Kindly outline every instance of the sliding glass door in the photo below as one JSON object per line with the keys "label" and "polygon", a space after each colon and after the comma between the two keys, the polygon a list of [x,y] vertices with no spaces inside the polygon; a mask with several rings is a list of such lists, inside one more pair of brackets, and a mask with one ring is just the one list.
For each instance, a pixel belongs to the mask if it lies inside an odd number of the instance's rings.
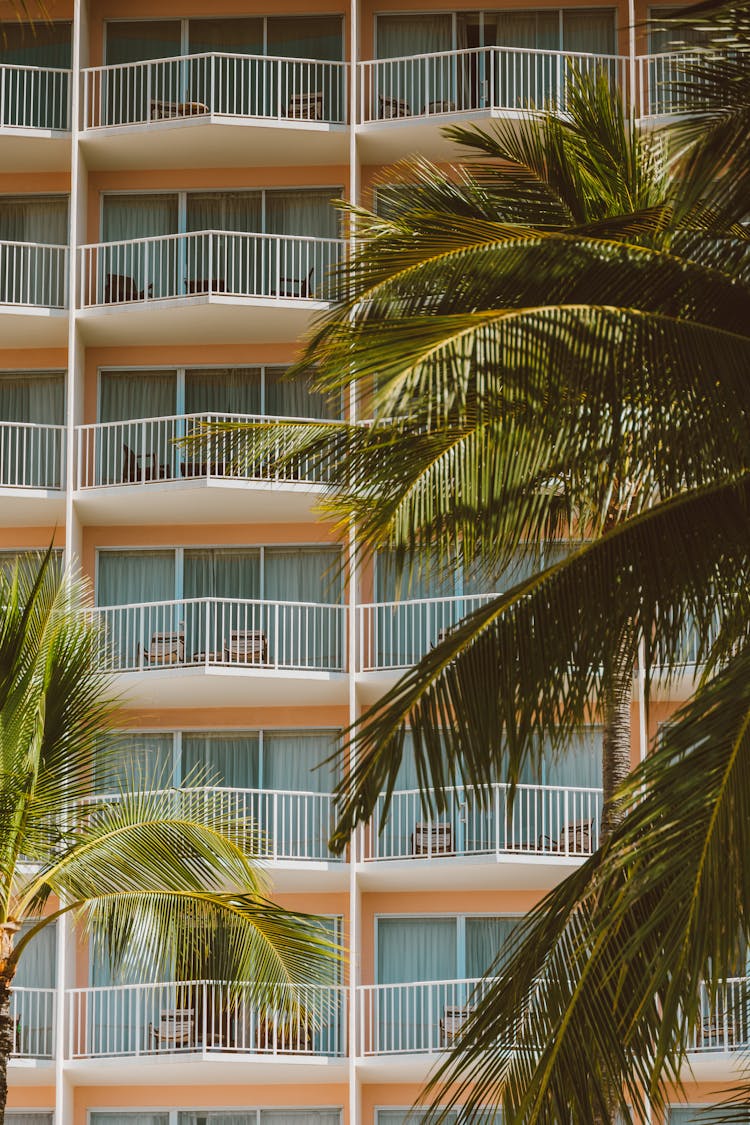
{"label": "sliding glass door", "polygon": [[63,468],[62,462],[63,431],[36,427],[60,426],[64,425],[65,377],[62,372],[0,372],[0,421],[21,424],[7,427],[0,426],[0,480],[2,484],[42,488],[61,488]]}
{"label": "sliding glass door", "polygon": [[[68,242],[68,197],[60,195],[24,195],[20,196],[0,196],[0,242],[22,243],[46,246],[66,246]],[[16,249],[15,253],[8,255],[6,267],[10,276],[0,277],[0,292],[4,301],[42,306],[53,305],[61,307],[66,290],[65,257],[62,253],[26,252]]]}
{"label": "sliding glass door", "polygon": [[183,250],[178,239],[141,242],[140,240],[178,234],[178,195],[168,193],[149,194],[107,194],[102,197],[102,241],[115,245],[103,247],[100,253],[99,300],[105,303],[164,296],[174,296],[181,292],[181,279],[184,275]]}

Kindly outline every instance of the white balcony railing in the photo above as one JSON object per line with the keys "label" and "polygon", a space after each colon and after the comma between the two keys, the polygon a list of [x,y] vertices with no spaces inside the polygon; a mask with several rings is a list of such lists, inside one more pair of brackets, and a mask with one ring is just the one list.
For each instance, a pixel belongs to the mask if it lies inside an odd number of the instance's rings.
{"label": "white balcony railing", "polygon": [[362,604],[359,608],[360,641],[359,670],[363,672],[411,667],[453,627],[469,614],[499,594],[483,594],[456,597],[426,598]]}
{"label": "white balcony railing", "polygon": [[61,490],[65,475],[65,426],[30,423],[0,422],[0,487],[11,488],[30,488],[50,490]]}
{"label": "white balcony railing", "polygon": [[83,128],[100,128],[208,115],[293,121],[303,120],[342,123],[346,122],[348,65],[342,62],[219,53],[201,54],[91,68],[83,71]]}
{"label": "white balcony railing", "polygon": [[[700,99],[701,83],[697,71],[697,64],[707,61],[708,55],[702,51],[686,49],[671,52],[638,56],[639,117],[684,114],[695,108]],[[716,90],[712,83],[706,81],[706,97],[715,100]]]}
{"label": "white balcony railing", "polygon": [[360,990],[360,1041],[364,1055],[383,1055],[421,1053],[432,1054],[448,1048],[455,1042],[474,1005],[483,997],[491,986],[491,980],[467,979],[363,986]]}
{"label": "white balcony railing", "polygon": [[344,240],[298,236],[246,233],[212,230],[81,246],[81,307],[127,303],[148,304],[153,301],[208,294],[242,297],[307,300],[326,300],[329,293],[328,273],[343,257]]}
{"label": "white balcony railing", "polygon": [[[301,455],[286,463],[280,473],[272,466],[290,451],[280,437],[269,438],[269,424],[295,419],[212,413],[196,413],[183,415],[93,424],[77,427],[76,489],[93,488],[123,484],[139,486],[179,479],[231,478],[253,482],[322,483],[327,475],[311,459]],[[224,423],[242,423],[246,428],[236,432],[213,434],[202,439],[200,449],[186,449],[178,444],[180,439],[199,436],[208,427]]]}
{"label": "white balcony railing", "polygon": [[68,246],[10,241],[0,241],[0,305],[36,306],[61,309],[67,307]]}
{"label": "white balcony railing", "polygon": [[0,128],[34,129],[68,131],[71,127],[70,113],[71,72],[70,70],[0,64]]}
{"label": "white balcony railing", "polygon": [[56,997],[55,990],[51,988],[34,988],[14,986],[11,993],[10,1009],[11,1017],[15,1030],[13,1057],[25,1059],[51,1059],[54,1054],[56,1008]]}
{"label": "white balcony railing", "polygon": [[69,991],[69,1049],[71,1058],[102,1058],[224,1052],[268,1056],[344,1057],[346,1049],[346,988],[337,986],[310,986],[297,989],[300,1011],[290,1016],[280,988],[276,990],[280,1002],[260,1012],[252,999],[251,985],[206,981],[97,987]]}
{"label": "white balcony railing", "polygon": [[98,608],[97,612],[105,625],[108,641],[106,663],[110,671],[121,672],[197,666],[234,668],[340,672],[346,668],[345,648],[346,607],[342,605],[284,601],[244,600],[221,598],[194,598]]}
{"label": "white balcony railing", "polygon": [[[175,812],[203,824],[209,815],[213,822],[218,814],[227,822],[227,835],[245,842],[247,825],[251,825],[261,834],[257,844],[257,854],[262,859],[270,861],[310,861],[343,862],[343,856],[334,856],[327,845],[335,822],[333,794],[308,791],[271,790],[210,786],[190,786],[185,788],[164,790],[161,795],[168,795]],[[89,803],[98,808],[102,802],[117,802],[121,795],[112,793],[94,799]]]}
{"label": "white balcony railing", "polygon": [[501,855],[590,856],[598,846],[602,799],[601,789],[519,784],[511,806],[509,785],[497,783],[481,791],[464,788],[451,788],[446,791],[446,809],[433,819],[423,812],[419,790],[394,792],[384,829],[378,832],[385,796],[378,798],[369,830],[366,860],[407,859],[470,855]]}
{"label": "white balcony railing", "polygon": [[737,977],[728,979],[720,985],[712,1000],[706,986],[702,984],[702,1010],[700,1022],[689,1040],[689,1049],[696,1051],[718,1051],[747,1050],[750,1045],[750,979]]}
{"label": "white balcony railing", "polygon": [[562,113],[566,107],[568,81],[577,74],[600,73],[606,75],[611,84],[625,92],[628,60],[624,56],[523,49],[495,46],[366,61],[360,64],[361,98],[363,121],[368,122],[407,117],[428,117],[457,112],[554,108]]}

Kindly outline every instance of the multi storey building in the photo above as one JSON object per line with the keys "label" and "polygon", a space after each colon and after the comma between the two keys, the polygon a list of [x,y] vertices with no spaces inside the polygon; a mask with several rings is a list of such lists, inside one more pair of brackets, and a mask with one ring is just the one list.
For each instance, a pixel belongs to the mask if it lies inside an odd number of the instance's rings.
{"label": "multi storey building", "polygon": [[[68,927],[49,930],[23,958],[16,989],[17,1051],[10,1068],[11,1121],[22,1125],[227,1125],[400,1125],[430,1067],[460,1029],[473,985],[501,949],[515,920],[595,847],[601,799],[596,731],[583,735],[575,755],[525,780],[511,815],[501,777],[486,809],[458,788],[437,824],[424,820],[408,755],[384,832],[363,831],[341,859],[329,854],[332,774],[315,768],[351,720],[488,591],[461,574],[450,589],[413,591],[400,602],[386,559],[356,584],[340,579],[343,544],[314,511],[322,481],[306,463],[272,476],[246,430],[242,472],[231,468],[234,450],[221,441],[204,456],[174,443],[208,418],[326,417],[335,412],[304,385],[280,379],[313,317],[326,307],[326,271],[347,252],[332,197],[371,202],[373,177],[389,162],[417,150],[441,161],[452,155],[440,131],[447,122],[512,117],[529,101],[563,104],[570,67],[603,69],[647,124],[677,110],[664,83],[681,65],[634,27],[649,14],[644,6],[539,3],[478,8],[412,0],[227,0],[216,8],[202,0],[47,0],[48,17],[31,32],[11,16],[5,24],[0,71],[0,543],[7,557],[54,542],[88,574],[113,639],[110,660],[124,697],[123,722],[146,784],[182,785],[196,767],[209,767],[231,808],[260,822],[276,894],[284,904],[329,915],[351,952],[341,983],[326,998],[326,1021],[317,1029],[271,1027],[221,982],[115,981]],[[736,1049],[748,1039],[728,1006],[707,1015],[695,1035],[693,1100],[700,1104],[735,1076]],[[644,753],[648,738],[635,682],[633,760]],[[655,706],[650,723],[665,719],[676,699]]]}

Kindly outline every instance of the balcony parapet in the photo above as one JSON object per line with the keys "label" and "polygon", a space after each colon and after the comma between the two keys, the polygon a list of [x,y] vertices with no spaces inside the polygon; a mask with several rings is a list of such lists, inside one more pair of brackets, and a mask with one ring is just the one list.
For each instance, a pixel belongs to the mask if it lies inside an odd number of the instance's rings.
{"label": "balcony parapet", "polygon": [[31,489],[62,492],[64,488],[65,472],[65,427],[61,425],[11,422],[0,422],[0,488],[11,489]]}
{"label": "balcony parapet", "polygon": [[147,61],[88,68],[83,71],[83,129],[98,129],[216,117],[271,121],[297,126],[347,123],[347,82],[349,66],[344,62],[221,53],[204,53]]}
{"label": "balcony parapet", "polygon": [[4,64],[0,66],[0,129],[37,130],[53,132],[69,132],[71,128],[70,106],[71,100],[71,70],[63,69]]}
{"label": "balcony parapet", "polygon": [[68,305],[68,246],[12,241],[0,241],[0,305],[57,310],[66,309]]}
{"label": "balcony parapet", "polygon": [[112,673],[205,668],[251,672],[287,670],[292,671],[338,673],[346,671],[346,605],[306,602],[251,600],[204,597],[105,607],[95,610],[106,629],[108,647],[103,655],[105,665]]}

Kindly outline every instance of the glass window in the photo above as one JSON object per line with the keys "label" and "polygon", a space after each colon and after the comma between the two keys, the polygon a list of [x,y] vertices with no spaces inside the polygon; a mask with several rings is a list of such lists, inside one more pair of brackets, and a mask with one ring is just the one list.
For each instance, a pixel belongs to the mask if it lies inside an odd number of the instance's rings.
{"label": "glass window", "polygon": [[248,18],[189,19],[189,54],[197,54],[211,52],[250,55],[263,55],[263,18]]}
{"label": "glass window", "polygon": [[44,76],[40,82],[26,72],[8,69],[3,76],[4,95],[0,109],[0,124],[28,128],[69,129],[68,107],[69,97],[69,75],[63,72],[71,67],[72,25],[68,22],[50,22],[46,19],[39,19],[34,25],[4,19],[0,45],[0,63],[8,66],[49,68],[61,72],[52,76]]}
{"label": "glass window", "polygon": [[105,26],[106,32],[106,44],[105,61],[107,65],[119,64],[174,57],[180,54],[181,42],[181,21],[144,20],[142,21],[108,21]]}
{"label": "glass window", "polygon": [[340,16],[303,16],[269,17],[267,21],[267,55],[286,58],[298,58],[325,61],[339,61],[343,59],[343,22]]}

